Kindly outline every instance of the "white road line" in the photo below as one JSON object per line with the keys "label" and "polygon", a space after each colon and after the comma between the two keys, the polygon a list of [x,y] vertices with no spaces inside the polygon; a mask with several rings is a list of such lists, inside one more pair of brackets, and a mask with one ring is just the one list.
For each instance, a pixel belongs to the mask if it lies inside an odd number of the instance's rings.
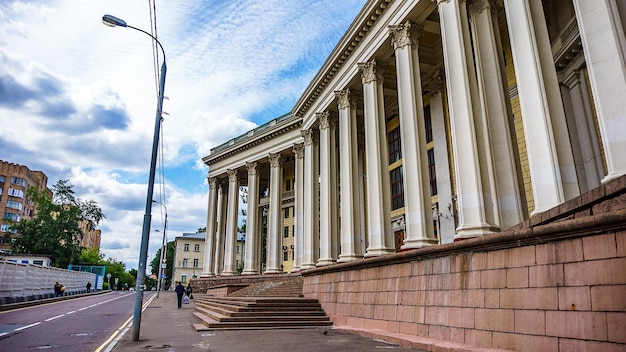
{"label": "white road line", "polygon": [[28,328],[33,327],[37,325],[41,324],[41,322],[38,322],[28,325],[18,328],[17,328],[13,331],[20,331]]}
{"label": "white road line", "polygon": [[60,318],[64,316],[64,314],[60,314],[62,315],[58,315],[54,317],[49,318],[43,321],[47,322]]}
{"label": "white road line", "polygon": [[10,334],[8,333],[0,333],[0,337]]}
{"label": "white road line", "polygon": [[72,314],[77,312],[75,311],[72,311],[65,313],[67,315]]}
{"label": "white road line", "polygon": [[78,311],[82,311],[87,309],[90,307],[85,307],[78,309]]}

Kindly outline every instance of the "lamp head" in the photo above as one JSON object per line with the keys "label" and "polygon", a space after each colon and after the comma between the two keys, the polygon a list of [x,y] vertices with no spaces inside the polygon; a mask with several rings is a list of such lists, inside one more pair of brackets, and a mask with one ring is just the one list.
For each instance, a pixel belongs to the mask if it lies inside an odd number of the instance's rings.
{"label": "lamp head", "polygon": [[114,16],[106,14],[102,18],[103,24],[110,27],[116,27],[118,26],[123,27],[127,27],[127,25],[125,21]]}

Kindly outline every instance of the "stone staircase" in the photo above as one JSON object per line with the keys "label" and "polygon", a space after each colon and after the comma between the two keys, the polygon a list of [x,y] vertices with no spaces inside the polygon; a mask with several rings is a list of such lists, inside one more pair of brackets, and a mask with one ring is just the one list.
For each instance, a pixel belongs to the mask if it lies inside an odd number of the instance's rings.
{"label": "stone staircase", "polygon": [[302,298],[302,277],[279,281],[261,282],[252,284],[227,296],[219,297],[204,295],[194,295],[196,308],[194,315],[203,323],[194,325],[197,331],[225,329],[269,329],[292,328],[307,328],[329,326],[333,324],[323,310],[317,299]]}

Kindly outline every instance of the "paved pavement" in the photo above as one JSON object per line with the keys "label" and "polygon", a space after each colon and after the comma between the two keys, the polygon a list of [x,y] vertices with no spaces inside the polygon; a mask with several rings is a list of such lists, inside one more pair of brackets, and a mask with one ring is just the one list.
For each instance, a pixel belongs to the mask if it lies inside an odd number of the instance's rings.
{"label": "paved pavement", "polygon": [[132,341],[132,330],[127,330],[122,336],[118,335],[103,351],[113,351],[117,352],[154,350],[159,351],[193,351],[230,352],[269,352],[294,351],[305,352],[370,351],[382,349],[397,351],[421,351],[375,339],[330,328],[286,329],[256,330],[196,331],[192,324],[201,323],[193,314],[195,306],[194,300],[178,310],[175,292],[161,292],[158,298],[153,298],[142,314],[139,337],[139,341]]}

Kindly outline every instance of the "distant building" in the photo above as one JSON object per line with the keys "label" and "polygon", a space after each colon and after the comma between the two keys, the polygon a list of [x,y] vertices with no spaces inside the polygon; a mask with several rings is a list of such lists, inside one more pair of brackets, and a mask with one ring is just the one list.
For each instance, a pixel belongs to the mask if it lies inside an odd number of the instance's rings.
{"label": "distant building", "polygon": [[20,165],[0,160],[0,211],[3,215],[0,221],[0,251],[4,252],[10,249],[10,243],[4,239],[9,230],[12,221],[19,221],[23,219],[29,219],[34,215],[35,205],[27,201],[26,196],[26,191],[30,186],[34,186],[40,191],[47,191],[51,197],[52,193],[47,186],[48,177],[42,172],[30,170],[27,166]]}
{"label": "distant building", "polygon": [[176,236],[174,246],[175,252],[174,256],[173,271],[172,275],[174,282],[181,281],[184,285],[193,277],[200,274],[202,269],[204,254],[204,250],[205,232],[200,233],[184,233],[180,236]]}
{"label": "distant building", "polygon": [[52,257],[47,255],[31,254],[20,254],[16,255],[8,254],[0,254],[0,260],[5,260],[11,262],[23,264],[30,264],[39,265],[43,266],[48,267],[52,266]]}
{"label": "distant building", "polygon": [[[204,257],[205,238],[206,232],[200,233],[185,233],[175,238],[174,250],[173,269],[172,277],[174,282],[180,281],[184,284],[188,283],[194,277],[200,276],[203,267]],[[235,264],[239,266],[241,262],[242,268],[245,254],[245,233],[237,233]]]}

